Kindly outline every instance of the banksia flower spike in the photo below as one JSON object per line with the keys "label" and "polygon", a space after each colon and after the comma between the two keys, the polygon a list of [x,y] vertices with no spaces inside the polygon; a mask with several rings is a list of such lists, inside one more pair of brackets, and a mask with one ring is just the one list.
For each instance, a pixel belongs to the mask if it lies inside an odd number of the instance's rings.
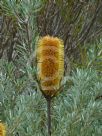
{"label": "banksia flower spike", "polygon": [[0,136],[6,136],[6,129],[4,124],[2,123],[0,123]]}
{"label": "banksia flower spike", "polygon": [[37,60],[38,78],[40,82],[42,93],[43,91],[44,95],[52,97],[56,95],[57,92],[60,87],[60,83],[63,77],[64,71],[64,45],[62,40],[56,37],[46,36],[42,38],[41,38],[38,43],[37,58]]}
{"label": "banksia flower spike", "polygon": [[56,37],[47,36],[40,38],[38,42],[37,53],[37,73],[38,79],[40,86],[40,88],[47,101],[48,120],[48,136],[51,136],[51,99],[58,93],[60,86],[61,80],[63,79],[64,71],[64,45],[62,40]]}

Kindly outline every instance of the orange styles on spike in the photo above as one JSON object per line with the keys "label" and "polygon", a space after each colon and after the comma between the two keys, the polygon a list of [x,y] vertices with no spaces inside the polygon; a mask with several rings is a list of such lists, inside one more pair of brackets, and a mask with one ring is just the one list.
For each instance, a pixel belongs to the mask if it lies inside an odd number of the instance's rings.
{"label": "orange styles on spike", "polygon": [[56,37],[47,36],[43,36],[45,37],[40,38],[38,42],[37,53],[37,72],[38,78],[40,82],[42,92],[47,96],[51,96],[51,97],[55,95],[57,92],[60,86],[60,83],[63,77],[64,71],[64,45],[62,40]]}
{"label": "orange styles on spike", "polygon": [[0,123],[0,136],[6,136],[6,129],[4,124],[2,123]]}

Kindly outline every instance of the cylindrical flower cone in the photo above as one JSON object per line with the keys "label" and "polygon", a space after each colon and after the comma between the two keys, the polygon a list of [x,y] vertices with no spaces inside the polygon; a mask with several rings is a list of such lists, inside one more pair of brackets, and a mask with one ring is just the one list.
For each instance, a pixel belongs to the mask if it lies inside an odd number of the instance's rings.
{"label": "cylindrical flower cone", "polygon": [[47,96],[52,97],[56,95],[58,91],[59,87],[60,89],[60,84],[63,77],[64,71],[64,45],[62,40],[56,37],[46,36],[45,36],[40,39],[39,39],[38,43],[37,52],[37,70],[38,74],[37,72],[38,77],[41,87],[41,89],[44,95]]}
{"label": "cylindrical flower cone", "polygon": [[39,82],[40,88],[47,101],[47,105],[48,121],[48,136],[51,136],[51,98],[55,96],[57,94],[60,87],[61,81],[63,77],[64,73],[64,45],[62,40],[56,37],[47,36],[43,36],[45,37],[40,38],[38,42],[37,53],[37,74]]}
{"label": "cylindrical flower cone", "polygon": [[2,123],[0,123],[0,136],[6,136],[6,128],[4,124]]}

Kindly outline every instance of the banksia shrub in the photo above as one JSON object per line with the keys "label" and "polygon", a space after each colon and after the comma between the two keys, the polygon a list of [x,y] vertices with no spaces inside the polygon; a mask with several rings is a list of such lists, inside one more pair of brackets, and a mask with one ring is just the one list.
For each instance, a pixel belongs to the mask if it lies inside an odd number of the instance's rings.
{"label": "banksia shrub", "polygon": [[58,91],[59,87],[60,89],[60,84],[63,77],[64,71],[64,45],[62,40],[56,37],[46,36],[44,37],[43,37],[39,40],[38,45],[37,56],[37,60],[38,78],[40,82],[42,93],[43,91],[44,95],[52,97],[55,96]]}
{"label": "banksia shrub", "polygon": [[0,123],[0,136],[6,136],[6,134],[5,125],[2,123]]}

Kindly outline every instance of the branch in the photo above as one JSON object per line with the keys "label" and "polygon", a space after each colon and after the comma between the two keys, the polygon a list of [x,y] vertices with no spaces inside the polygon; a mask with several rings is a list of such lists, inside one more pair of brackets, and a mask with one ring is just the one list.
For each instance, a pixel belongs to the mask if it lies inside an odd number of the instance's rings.
{"label": "branch", "polygon": [[78,41],[78,42],[83,43],[86,39],[87,38],[89,33],[95,22],[97,17],[97,15],[99,12],[102,6],[102,2],[101,5],[98,1],[96,8],[97,7],[94,14],[92,19],[90,23],[89,23],[85,32],[80,38]]}

